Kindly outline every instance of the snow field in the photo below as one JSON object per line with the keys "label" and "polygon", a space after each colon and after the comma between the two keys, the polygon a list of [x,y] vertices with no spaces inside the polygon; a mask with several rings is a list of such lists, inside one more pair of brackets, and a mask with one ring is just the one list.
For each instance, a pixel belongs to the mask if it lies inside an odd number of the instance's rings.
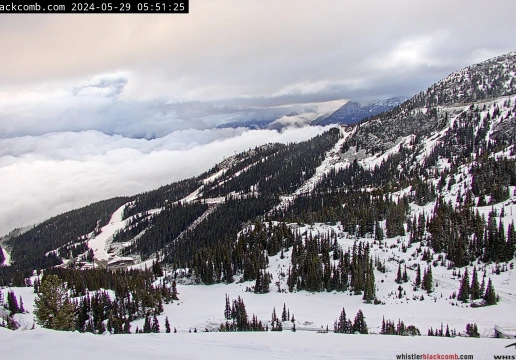
{"label": "snow field", "polygon": [[395,359],[398,354],[446,354],[473,355],[475,359],[492,359],[494,355],[513,355],[515,350],[504,348],[512,341],[497,339],[441,338],[434,337],[430,338],[391,336],[346,335],[329,333],[324,335],[313,332],[295,332],[285,331],[281,333],[198,333],[119,335],[103,336],[37,329],[32,331],[21,331],[13,332],[0,328],[3,358],[8,359],[27,359],[52,360],[63,357],[79,360],[102,359],[122,359],[129,360],[154,359],[158,360],[227,359],[271,360],[278,359],[302,360],[307,359]]}

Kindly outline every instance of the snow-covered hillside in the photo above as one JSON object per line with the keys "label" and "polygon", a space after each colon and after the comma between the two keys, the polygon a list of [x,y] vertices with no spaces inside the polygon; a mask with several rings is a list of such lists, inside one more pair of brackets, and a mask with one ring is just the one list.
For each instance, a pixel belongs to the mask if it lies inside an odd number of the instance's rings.
{"label": "snow-covered hillside", "polygon": [[[458,269],[450,269],[439,264],[433,265],[421,259],[423,251],[429,249],[419,243],[410,244],[405,252],[407,237],[397,237],[379,242],[372,239],[360,239],[371,244],[371,256],[386,265],[385,273],[375,270],[378,305],[364,303],[361,296],[354,295],[350,292],[331,292],[313,293],[305,291],[288,292],[286,277],[291,259],[291,251],[285,251],[283,260],[280,254],[269,257],[269,264],[266,270],[273,276],[269,294],[256,294],[247,290],[254,286],[254,281],[237,281],[231,284],[196,285],[184,278],[178,277],[179,301],[164,305],[164,311],[158,318],[163,330],[166,316],[179,333],[197,330],[217,331],[224,320],[224,299],[227,294],[232,300],[240,296],[244,300],[249,314],[256,314],[259,319],[269,323],[274,307],[279,314],[285,303],[291,314],[295,314],[296,327],[298,332],[319,330],[328,326],[331,330],[343,307],[352,319],[360,308],[364,313],[370,333],[380,333],[383,318],[396,321],[400,319],[408,325],[415,325],[424,336],[429,328],[437,329],[443,324],[463,334],[468,323],[477,323],[481,337],[493,337],[495,324],[507,329],[515,329],[515,321],[506,315],[516,313],[516,279],[514,266],[516,259],[507,264],[507,270],[496,274],[495,264],[486,266],[480,263],[474,263],[480,273],[491,279],[500,299],[498,305],[475,308],[456,299],[453,295],[459,291],[461,279],[457,275]],[[340,245],[345,249],[353,247],[356,238],[342,231],[342,225],[338,224],[290,225],[306,237],[316,237],[328,234],[336,234]],[[32,315],[34,295],[32,287],[12,288],[17,297],[21,296],[28,314],[16,314],[15,318],[23,328],[30,329],[34,320]],[[421,289],[413,290],[417,263],[423,268],[432,266],[435,288],[431,295]],[[399,285],[395,280],[399,263],[407,266],[408,282],[402,284],[403,296],[399,298]],[[143,328],[143,319],[132,321],[132,330]],[[516,216],[516,205],[510,202],[509,208]],[[288,330],[292,327],[292,322],[286,321],[283,327]],[[6,298],[9,287],[1,290]],[[173,277],[173,270],[164,275]],[[151,261],[141,265],[151,266]],[[420,212],[421,208],[415,208],[414,212]],[[472,266],[468,269],[471,278]]]}

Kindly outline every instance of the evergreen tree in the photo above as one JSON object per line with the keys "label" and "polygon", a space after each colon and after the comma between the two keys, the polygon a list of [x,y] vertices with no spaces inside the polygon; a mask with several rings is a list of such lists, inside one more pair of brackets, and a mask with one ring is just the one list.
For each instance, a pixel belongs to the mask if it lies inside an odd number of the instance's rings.
{"label": "evergreen tree", "polygon": [[273,311],[271,317],[273,327],[274,325],[274,324],[278,319],[276,314],[275,307],[273,307]]}
{"label": "evergreen tree", "polygon": [[380,243],[384,238],[384,234],[383,230],[378,221],[375,221],[375,240],[378,240]]}
{"label": "evergreen tree", "polygon": [[236,312],[235,320],[236,324],[235,324],[237,332],[238,331],[244,331],[249,330],[250,326],[250,324],[243,299],[239,296],[235,302],[234,300],[235,314]]}
{"label": "evergreen tree", "polygon": [[467,267],[464,272],[464,277],[463,275],[461,284],[457,298],[461,301],[464,302],[468,302],[470,297],[470,288],[469,277]]}
{"label": "evergreen tree", "polygon": [[39,289],[40,283],[39,278],[36,278],[33,284],[34,292],[36,295],[39,291]]}
{"label": "evergreen tree", "polygon": [[131,325],[129,319],[125,319],[123,327],[123,330],[122,330],[124,334],[129,334],[132,332],[130,331]]}
{"label": "evergreen tree", "polygon": [[228,296],[226,293],[226,301],[224,315],[226,320],[231,320],[231,310],[230,301]]}
{"label": "evergreen tree", "polygon": [[479,331],[478,333],[478,328],[476,323],[472,324],[468,323],[466,326],[466,335],[469,337],[474,337],[479,338],[480,336]]}
{"label": "evergreen tree", "polygon": [[422,282],[422,289],[425,290],[430,293],[433,289],[433,278],[432,273],[431,266],[428,266],[424,274]]}
{"label": "evergreen tree", "polygon": [[334,326],[334,332],[337,333],[351,333],[352,328],[349,326],[349,322],[346,318],[346,313],[344,307],[338,319],[335,321]]}
{"label": "evergreen tree", "polygon": [[415,282],[415,286],[419,287],[421,284],[422,280],[421,275],[421,270],[420,265],[418,262],[417,269]]}
{"label": "evergreen tree", "polygon": [[159,277],[163,276],[163,271],[161,265],[158,261],[154,260],[152,264],[152,271],[155,276]]}
{"label": "evergreen tree", "polygon": [[160,331],[160,327],[158,319],[155,313],[153,316],[152,328],[152,332],[155,333],[159,333]]}
{"label": "evergreen tree", "polygon": [[366,273],[364,292],[363,299],[364,300],[368,303],[370,303],[375,299],[376,295],[376,289],[373,264],[372,260],[370,260],[369,265],[368,271]]}
{"label": "evergreen tree", "polygon": [[66,330],[70,331],[74,329],[74,318],[75,308],[74,304],[69,298],[67,290],[60,280],[56,275],[47,275],[44,279],[40,287],[40,291],[34,302],[34,313],[36,317],[38,325],[47,328],[57,330]]}
{"label": "evergreen tree", "polygon": [[20,313],[25,313],[24,305],[23,302],[21,294],[20,296],[20,304],[19,309]]}
{"label": "evergreen tree", "polygon": [[478,280],[478,276],[477,271],[475,266],[473,270],[471,285],[470,288],[471,299],[474,300],[476,300],[480,298],[481,297],[480,288]]}
{"label": "evergreen tree", "polygon": [[368,334],[368,330],[366,322],[363,314],[361,310],[359,310],[355,318],[352,329],[353,333],[357,332],[361,334]]}
{"label": "evergreen tree", "polygon": [[397,274],[395,281],[396,283],[401,284],[403,282],[402,279],[401,264],[399,264]]}
{"label": "evergreen tree", "polygon": [[288,320],[286,308],[286,304],[284,302],[284,305],[282,313],[282,321],[286,321]]}
{"label": "evergreen tree", "polygon": [[396,329],[396,333],[399,335],[403,335],[403,332],[404,334],[406,328],[404,322],[399,319],[398,324]]}
{"label": "evergreen tree", "polygon": [[169,320],[167,315],[166,317],[165,319],[165,323],[166,333],[170,333],[171,331]]}
{"label": "evergreen tree", "polygon": [[16,296],[14,292],[10,290],[7,294],[7,301],[8,305],[7,308],[9,311],[11,316],[15,314],[20,312],[20,310]]}
{"label": "evergreen tree", "polygon": [[143,329],[143,333],[150,333],[152,332],[152,328],[149,317],[149,316],[148,312],[145,317]]}
{"label": "evergreen tree", "polygon": [[510,261],[515,258],[516,246],[516,231],[515,227],[514,222],[511,222],[511,224],[509,224],[508,229],[507,241],[505,244],[503,251],[503,260],[506,261]]}
{"label": "evergreen tree", "polygon": [[483,298],[485,302],[486,305],[495,305],[497,302],[497,298],[494,287],[490,279],[489,278],[486,290]]}
{"label": "evergreen tree", "polygon": [[178,292],[177,291],[177,285],[175,279],[172,283],[172,300],[179,300],[177,296]]}

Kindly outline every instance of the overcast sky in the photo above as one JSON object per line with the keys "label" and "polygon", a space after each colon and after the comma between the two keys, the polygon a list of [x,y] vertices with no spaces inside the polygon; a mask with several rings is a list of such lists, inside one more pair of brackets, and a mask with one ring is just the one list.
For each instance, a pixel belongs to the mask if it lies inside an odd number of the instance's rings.
{"label": "overcast sky", "polygon": [[[0,15],[0,185],[17,195],[0,194],[0,234],[19,226],[41,220],[60,211],[104,197],[146,189],[206,170],[185,165],[178,156],[168,166],[174,174],[157,175],[146,158],[152,159],[202,149],[214,141],[220,145],[204,165],[211,165],[234,151],[233,147],[243,139],[253,145],[278,135],[240,130],[212,130],[219,124],[232,121],[281,118],[301,122],[338,107],[345,99],[368,100],[400,95],[409,97],[454,71],[470,64],[516,49],[516,2],[512,0],[483,1],[469,0],[345,0],[190,0],[190,14],[116,14]],[[124,183],[125,172],[100,170],[105,164],[130,163],[132,153],[138,155],[133,167],[138,176],[130,186]],[[40,181],[50,169],[55,181],[70,189],[66,199],[50,183],[43,186]],[[305,132],[292,131],[279,141],[306,139]],[[95,189],[82,186],[85,171]],[[153,140],[167,139],[166,146],[156,145]],[[74,191],[78,185],[89,191]]]}

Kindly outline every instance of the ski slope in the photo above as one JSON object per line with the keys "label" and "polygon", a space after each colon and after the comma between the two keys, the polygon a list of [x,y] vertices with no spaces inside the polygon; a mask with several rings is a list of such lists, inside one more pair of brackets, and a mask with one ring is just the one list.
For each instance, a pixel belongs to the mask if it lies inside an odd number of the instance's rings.
{"label": "ski slope", "polygon": [[109,221],[108,224],[101,228],[101,232],[98,236],[92,237],[88,242],[89,249],[93,249],[95,258],[97,260],[104,261],[108,261],[110,257],[107,250],[109,243],[116,231],[123,229],[126,225],[126,221],[122,220],[122,215],[125,208],[126,204],[124,204],[114,212]]}
{"label": "ski slope", "polygon": [[0,251],[2,251],[4,256],[4,260],[2,265],[1,263],[0,266],[9,266],[10,264],[10,255],[5,248],[0,248]]}

